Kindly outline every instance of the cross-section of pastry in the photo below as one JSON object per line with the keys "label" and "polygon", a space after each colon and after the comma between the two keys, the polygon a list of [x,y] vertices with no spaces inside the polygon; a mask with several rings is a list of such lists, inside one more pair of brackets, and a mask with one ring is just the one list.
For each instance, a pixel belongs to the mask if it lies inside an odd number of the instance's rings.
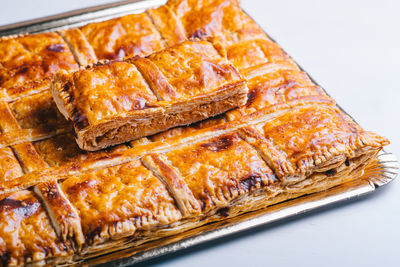
{"label": "cross-section of pastry", "polygon": [[96,150],[160,132],[176,126],[186,125],[221,113],[244,104],[247,99],[247,86],[245,81],[236,70],[231,63],[221,56],[211,43],[204,41],[187,41],[178,45],[151,55],[145,58],[137,57],[131,58],[124,61],[108,61],[96,64],[73,73],[61,72],[56,75],[52,85],[52,93],[58,108],[65,117],[73,122],[78,145],[85,150]]}

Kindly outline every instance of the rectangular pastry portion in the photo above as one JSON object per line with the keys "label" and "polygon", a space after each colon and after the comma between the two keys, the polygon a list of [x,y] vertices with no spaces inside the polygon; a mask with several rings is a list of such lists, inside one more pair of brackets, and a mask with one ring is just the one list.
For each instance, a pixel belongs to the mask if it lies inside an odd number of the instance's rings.
{"label": "rectangular pastry portion", "polygon": [[73,256],[73,249],[69,243],[61,241],[54,230],[48,217],[43,205],[31,191],[23,190],[10,194],[0,196],[0,264],[4,264],[4,266],[17,266],[33,262],[38,265],[45,266],[43,265],[54,264],[60,261],[65,261]]}
{"label": "rectangular pastry portion", "polygon": [[[0,266],[29,264],[49,266],[59,263],[73,263],[129,247],[142,248],[158,244],[151,241],[193,229],[207,223],[219,221],[304,195],[325,190],[360,177],[367,164],[375,161],[377,154],[389,140],[364,130],[337,107],[335,101],[325,94],[261,28],[241,9],[237,0],[169,0],[167,4],[144,12],[58,32],[1,38],[0,47]],[[159,130],[188,123],[223,112],[241,104],[238,108],[187,126],[178,126],[154,135],[98,151],[81,150],[78,145],[91,149],[125,141],[121,137],[152,133],[147,127]],[[58,103],[47,89],[52,75],[60,70],[52,89]],[[71,125],[63,116],[73,121],[76,135],[71,130]],[[132,118],[142,118],[128,128]],[[187,41],[198,37],[203,41]],[[103,59],[115,60],[95,63]],[[186,233],[189,237],[195,230]]]}
{"label": "rectangular pastry portion", "polygon": [[247,84],[249,90],[246,104],[237,109],[227,112],[227,116],[230,120],[234,120],[243,116],[274,105],[300,99],[306,100],[308,96],[311,99],[318,96],[327,97],[323,90],[312,82],[306,73],[296,69],[286,68],[280,65],[276,66],[277,65],[264,69],[264,74],[253,78],[248,79]]}
{"label": "rectangular pastry portion", "polygon": [[73,122],[77,142],[80,148],[91,151],[96,150],[160,132],[176,126],[185,125],[222,113],[245,103],[247,98],[247,88],[245,80],[241,77],[232,64],[219,54],[210,42],[203,41],[186,41],[176,46],[156,53],[144,58],[137,57],[122,61],[112,61],[99,63],[73,73],[61,72],[56,75],[52,87],[52,94],[58,108],[65,117]]}
{"label": "rectangular pastry portion", "polygon": [[166,4],[169,8],[176,16],[181,23],[186,32],[187,38],[215,38],[219,39],[223,46],[228,46],[239,40],[249,39],[249,38],[253,39],[264,36],[263,30],[246,14],[242,10],[237,0],[206,0],[202,1],[194,0],[169,0]]}
{"label": "rectangular pastry portion", "polygon": [[[76,210],[80,218],[85,242],[83,249],[84,253],[88,253],[114,246],[112,240],[120,240],[128,237],[132,240],[132,236],[143,235],[143,232],[153,231],[158,228],[165,227],[181,219],[181,213],[175,205],[175,201],[168,191],[165,185],[148,169],[143,166],[138,159],[128,163],[83,174],[69,178],[62,182],[60,187]],[[57,210],[57,206],[55,202],[52,207]],[[64,220],[60,220],[60,224],[65,224]],[[74,239],[80,234],[75,234]]]}
{"label": "rectangular pastry portion", "polygon": [[165,47],[160,34],[152,22],[151,18],[145,13],[140,13],[138,14],[133,14],[105,21],[95,23],[91,23],[80,28],[81,31],[93,49],[98,59],[121,59],[134,56],[146,56],[156,51],[161,50]]}
{"label": "rectangular pastry portion", "polygon": [[205,141],[186,146],[180,149],[176,149],[164,154],[151,154],[144,157],[145,164],[161,177],[169,185],[177,200],[177,202],[184,214],[191,216],[199,214],[207,214],[213,211],[215,213],[217,209],[227,206],[233,199],[254,189],[273,184],[278,181],[275,177],[272,171],[253,148],[238,136],[237,132],[211,138]]}
{"label": "rectangular pastry portion", "polygon": [[11,148],[7,147],[5,148],[0,148],[0,183],[4,183],[5,182],[13,179],[22,175],[23,175],[23,170],[19,163],[18,159],[16,157]]}
{"label": "rectangular pastry portion", "polygon": [[[244,76],[252,76],[259,75],[263,66],[279,62],[285,62],[295,68],[297,68],[293,62],[278,45],[269,38],[264,32],[261,27],[254,22],[241,8],[238,0],[207,0],[203,1],[193,0],[169,0],[166,5],[174,14],[185,34],[187,39],[196,38],[205,39],[211,41],[233,64],[240,72]],[[180,31],[176,31],[176,38],[180,35]]]}

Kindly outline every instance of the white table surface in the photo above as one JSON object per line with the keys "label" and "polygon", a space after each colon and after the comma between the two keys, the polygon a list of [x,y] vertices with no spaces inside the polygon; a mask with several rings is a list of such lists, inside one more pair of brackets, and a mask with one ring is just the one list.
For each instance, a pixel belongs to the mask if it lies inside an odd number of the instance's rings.
{"label": "white table surface", "polygon": [[[291,0],[276,1],[256,0],[242,0],[244,9],[337,100],[339,104],[367,129],[377,132],[388,137],[392,143],[387,149],[400,157],[400,1],[394,0],[368,1],[354,0],[321,1],[305,0],[301,1]],[[142,265],[174,266],[325,266],[400,266],[400,177],[385,188],[382,188],[369,197],[334,208],[330,208],[275,225],[261,228],[238,236],[202,246],[171,256],[152,261]],[[16,22],[98,4],[112,2],[108,0],[71,0],[67,1],[45,0],[26,1],[18,0],[4,0],[0,13],[0,25]]]}

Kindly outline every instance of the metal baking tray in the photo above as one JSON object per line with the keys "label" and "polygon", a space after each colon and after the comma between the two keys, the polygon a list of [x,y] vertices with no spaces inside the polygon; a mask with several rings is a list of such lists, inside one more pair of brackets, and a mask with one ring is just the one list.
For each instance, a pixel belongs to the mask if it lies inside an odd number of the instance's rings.
{"label": "metal baking tray", "polygon": [[[367,167],[358,179],[327,190],[290,200],[259,210],[246,213],[236,217],[212,223],[178,234],[130,248],[104,255],[74,264],[85,266],[99,265],[114,266],[127,266],[186,249],[213,240],[218,239],[260,226],[265,225],[298,215],[307,213],[314,210],[369,194],[392,181],[399,174],[400,164],[395,155],[386,151],[382,151],[375,162]],[[42,32],[82,26],[88,23],[105,20],[129,14],[142,12],[146,9],[164,4],[165,0],[130,0],[82,9],[47,17],[6,25],[0,27],[0,37],[17,34]]]}

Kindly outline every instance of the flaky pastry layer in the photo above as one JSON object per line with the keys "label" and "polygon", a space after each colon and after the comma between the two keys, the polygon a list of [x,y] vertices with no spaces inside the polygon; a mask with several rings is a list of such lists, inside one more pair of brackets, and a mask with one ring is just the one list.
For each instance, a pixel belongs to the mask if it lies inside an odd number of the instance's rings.
{"label": "flaky pastry layer", "polygon": [[173,127],[190,124],[219,114],[244,104],[247,100],[247,87],[244,80],[230,63],[218,54],[211,43],[203,41],[186,41],[176,46],[156,53],[144,58],[131,58],[124,61],[119,61],[99,63],[73,73],[58,73],[53,80],[51,91],[56,104],[62,114],[69,120],[73,122],[77,142],[80,148],[91,151],[126,142],[163,131]]}
{"label": "flaky pastry layer", "polygon": [[[171,0],[165,5],[136,14],[54,33],[1,38],[0,46],[6,45],[0,66],[1,83],[0,87],[0,241],[0,260],[3,265],[54,265],[58,263],[70,263],[90,258],[177,234],[189,236],[195,234],[199,226],[232,217],[306,194],[322,191],[359,177],[365,166],[376,159],[376,155],[388,141],[381,136],[365,131],[338,108],[333,100],[308,78],[285,52],[264,33],[260,27],[243,12],[236,0]],[[144,70],[151,70],[152,66],[165,62],[168,55],[151,58],[154,53],[194,38],[210,41],[218,54],[226,57],[247,81],[249,92],[244,106],[189,126],[177,127],[158,134],[95,152],[84,151],[77,146],[72,129],[57,108],[48,89],[49,79],[55,71],[64,70],[68,72],[103,59],[125,59],[137,56],[149,56],[151,60],[136,59],[129,63],[135,73],[140,73],[148,86],[148,94],[158,101],[162,97],[173,102],[174,96],[182,96],[185,86],[195,81],[188,74],[186,80],[175,80],[168,75],[170,66],[161,64],[155,76],[144,77]],[[182,57],[175,64],[188,64],[187,57]],[[156,86],[162,88],[158,95],[151,88]],[[168,93],[173,86],[176,90],[173,96]],[[204,75],[204,81],[216,77]]]}

